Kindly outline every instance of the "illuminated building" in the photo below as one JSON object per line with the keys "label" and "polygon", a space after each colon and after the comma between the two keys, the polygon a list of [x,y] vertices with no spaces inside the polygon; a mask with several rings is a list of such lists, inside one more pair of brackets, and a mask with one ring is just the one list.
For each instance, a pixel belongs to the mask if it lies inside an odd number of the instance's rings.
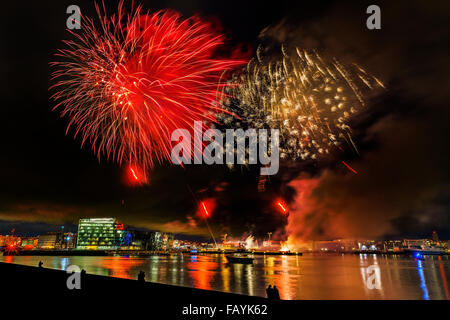
{"label": "illuminated building", "polygon": [[39,235],[38,238],[37,248],[40,249],[53,249],[57,248],[61,238],[61,233],[55,232],[51,232],[44,235]]}
{"label": "illuminated building", "polygon": [[59,243],[58,246],[59,248],[64,249],[72,249],[76,247],[76,243],[77,235],[73,233],[67,232],[69,233],[63,233]]}
{"label": "illuminated building", "polygon": [[123,230],[123,224],[121,224],[114,218],[86,218],[79,220],[77,242],[76,249],[93,250],[114,250],[119,248],[123,243],[127,232]]}
{"label": "illuminated building", "polygon": [[384,247],[384,251],[389,252],[399,252],[403,250],[403,241],[401,240],[385,240],[384,242],[383,240]]}
{"label": "illuminated building", "polygon": [[432,241],[428,239],[404,239],[403,242],[405,248],[407,248],[428,247],[432,245]]}
{"label": "illuminated building", "polygon": [[245,248],[245,244],[242,244],[241,241],[237,240],[228,240],[222,242],[222,248],[226,250],[233,250]]}
{"label": "illuminated building", "polygon": [[173,245],[174,238],[173,234],[158,232],[152,232],[151,235],[149,245],[149,250],[154,250],[158,251],[163,250],[167,250],[172,249]]}
{"label": "illuminated building", "polygon": [[4,235],[6,236],[0,235],[0,247],[4,247],[13,244],[13,245],[17,245],[21,240],[21,238],[13,235]]}
{"label": "illuminated building", "polygon": [[149,237],[148,232],[132,231],[127,230],[124,237],[123,241],[119,249],[124,250],[148,250],[147,245],[149,241]]}
{"label": "illuminated building", "polygon": [[21,240],[21,242],[20,247],[21,247],[28,250],[37,247],[38,241],[38,237],[23,237]]}
{"label": "illuminated building", "polygon": [[137,250],[156,251],[167,250],[173,248],[173,235],[165,233],[150,231],[131,230],[127,228],[127,230],[120,246],[118,249],[123,250]]}

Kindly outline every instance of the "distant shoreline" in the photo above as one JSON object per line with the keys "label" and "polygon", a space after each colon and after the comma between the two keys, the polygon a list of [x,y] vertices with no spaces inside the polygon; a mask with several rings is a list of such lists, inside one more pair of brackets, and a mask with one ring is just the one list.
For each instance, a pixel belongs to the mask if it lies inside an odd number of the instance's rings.
{"label": "distant shoreline", "polygon": [[[103,250],[23,250],[11,255],[20,256],[118,256],[123,256],[127,255],[132,256],[153,256],[184,254],[190,254],[194,255],[201,254],[231,254],[234,252],[214,251],[201,251],[193,253],[188,251],[180,252],[165,252],[133,250],[113,250],[109,251]],[[239,252],[244,254],[265,255],[293,255],[302,256],[302,253],[290,252],[252,252]],[[4,256],[9,255],[7,254],[3,254]]]}

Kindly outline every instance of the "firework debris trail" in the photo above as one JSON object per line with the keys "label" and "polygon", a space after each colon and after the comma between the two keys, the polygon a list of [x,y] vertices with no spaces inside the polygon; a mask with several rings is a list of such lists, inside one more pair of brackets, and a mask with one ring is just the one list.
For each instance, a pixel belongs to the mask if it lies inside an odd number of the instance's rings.
{"label": "firework debris trail", "polygon": [[226,109],[238,115],[239,119],[226,113],[219,115],[221,121],[230,126],[249,127],[260,129],[278,128],[280,132],[280,155],[281,159],[302,160],[314,160],[329,154],[336,148],[342,149],[341,145],[345,142],[358,154],[358,150],[351,136],[350,120],[365,106],[364,93],[385,87],[378,79],[370,75],[362,68],[357,65],[345,66],[335,58],[327,60],[316,52],[296,48],[290,52],[283,46],[280,59],[268,58],[262,55],[263,48],[260,46],[257,51],[257,57],[249,62],[243,73],[230,80],[231,85],[223,88],[223,103]]}
{"label": "firework debris trail", "polygon": [[211,228],[208,222],[208,218],[210,218],[210,209],[209,211],[207,207],[207,203],[205,200],[199,201],[197,197],[191,188],[189,184],[186,184],[187,188],[191,194],[197,206],[200,210],[202,213],[202,217],[213,240],[215,244],[216,249],[217,247],[217,243]]}
{"label": "firework debris trail", "polygon": [[171,145],[171,133],[178,128],[193,130],[194,121],[215,122],[215,114],[221,110],[217,97],[226,83],[219,84],[221,77],[227,72],[247,63],[246,59],[216,58],[216,52],[224,43],[224,36],[213,29],[212,25],[195,16],[185,20],[176,11],[144,12],[141,6],[132,9],[128,15],[120,2],[117,13],[109,16],[96,5],[100,23],[98,28],[90,18],[84,17],[82,33],[71,32],[75,40],[64,41],[66,48],[57,52],[58,61],[50,63],[55,70],[51,79],[55,82],[51,89],[56,91],[52,97],[57,103],[54,109],[61,109],[61,116],[69,118],[68,130],[73,126],[76,136],[81,136],[82,145],[89,142],[98,158],[105,157],[121,164],[125,163],[145,174],[156,164],[170,159]]}

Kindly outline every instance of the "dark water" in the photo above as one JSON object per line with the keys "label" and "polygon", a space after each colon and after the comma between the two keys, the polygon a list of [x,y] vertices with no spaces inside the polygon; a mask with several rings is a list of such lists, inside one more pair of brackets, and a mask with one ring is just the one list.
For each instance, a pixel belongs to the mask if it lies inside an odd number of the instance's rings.
{"label": "dark water", "polygon": [[224,255],[201,255],[193,256],[181,255],[159,256],[142,258],[132,257],[5,257],[1,256],[0,261],[35,266],[40,260],[44,262],[44,267],[64,270],[70,265],[76,265],[93,274],[135,279],[140,270],[145,271],[147,281],[259,296],[265,296],[265,288],[270,284],[276,284],[283,299],[449,299],[450,260],[448,256],[438,257],[427,256],[423,261],[404,256],[355,255],[351,254],[341,255],[324,255],[306,254],[300,257],[294,256],[255,256],[254,265],[228,264]]}

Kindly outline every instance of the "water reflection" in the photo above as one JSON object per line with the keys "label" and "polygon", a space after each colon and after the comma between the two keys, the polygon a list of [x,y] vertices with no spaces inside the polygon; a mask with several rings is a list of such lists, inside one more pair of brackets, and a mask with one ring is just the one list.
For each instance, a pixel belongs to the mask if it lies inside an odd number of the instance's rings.
{"label": "water reflection", "polygon": [[[259,296],[265,296],[265,289],[269,284],[276,285],[283,299],[449,299],[448,277],[450,276],[450,260],[446,257],[426,257],[425,261],[417,260],[404,256],[346,255],[336,255],[328,254],[318,255],[306,254],[302,257],[294,256],[255,256],[254,265],[230,264],[223,255],[180,255],[171,256],[131,257],[16,257],[9,256],[0,257],[0,261],[36,266],[40,260],[44,262],[44,267],[65,270],[70,265],[76,265],[93,274],[135,279],[141,270],[145,272],[147,281]],[[367,286],[372,282],[373,288]]]}
{"label": "water reflection", "polygon": [[108,276],[116,277],[121,278],[128,278],[137,279],[137,273],[139,272],[137,267],[145,264],[147,262],[141,258],[119,257],[106,257],[99,260],[100,264],[99,262],[100,267],[108,271]]}
{"label": "water reflection", "polygon": [[360,271],[362,282],[362,286],[364,289],[366,295],[370,295],[379,294],[384,300],[383,285],[381,275],[381,270],[378,261],[378,255],[359,254],[360,266]]}
{"label": "water reflection", "polygon": [[230,272],[229,268],[224,267],[220,269],[222,270],[221,271],[222,281],[223,291],[227,292],[231,292],[230,285]]}
{"label": "water reflection", "polygon": [[450,301],[450,297],[448,287],[447,279],[444,265],[442,262],[442,258],[440,257],[438,257],[439,263],[439,268],[440,274],[442,281],[444,291],[446,299]]}
{"label": "water reflection", "polygon": [[[61,265],[60,269],[63,270],[67,270],[67,268],[70,264],[68,263],[70,262],[69,258],[65,257],[66,258],[62,258],[60,262],[60,267]],[[56,266],[55,269],[58,269]]]}
{"label": "water reflection", "polygon": [[196,256],[191,256],[191,260],[187,265],[188,272],[190,276],[193,281],[192,285],[197,288],[209,290],[212,289],[211,283],[218,267],[218,263],[207,259],[202,259],[198,260]]}
{"label": "water reflection", "polygon": [[422,290],[423,294],[423,299],[428,300],[429,300],[428,288],[427,287],[425,277],[423,270],[422,261],[419,259],[417,259],[417,268],[420,280],[420,286]]}

